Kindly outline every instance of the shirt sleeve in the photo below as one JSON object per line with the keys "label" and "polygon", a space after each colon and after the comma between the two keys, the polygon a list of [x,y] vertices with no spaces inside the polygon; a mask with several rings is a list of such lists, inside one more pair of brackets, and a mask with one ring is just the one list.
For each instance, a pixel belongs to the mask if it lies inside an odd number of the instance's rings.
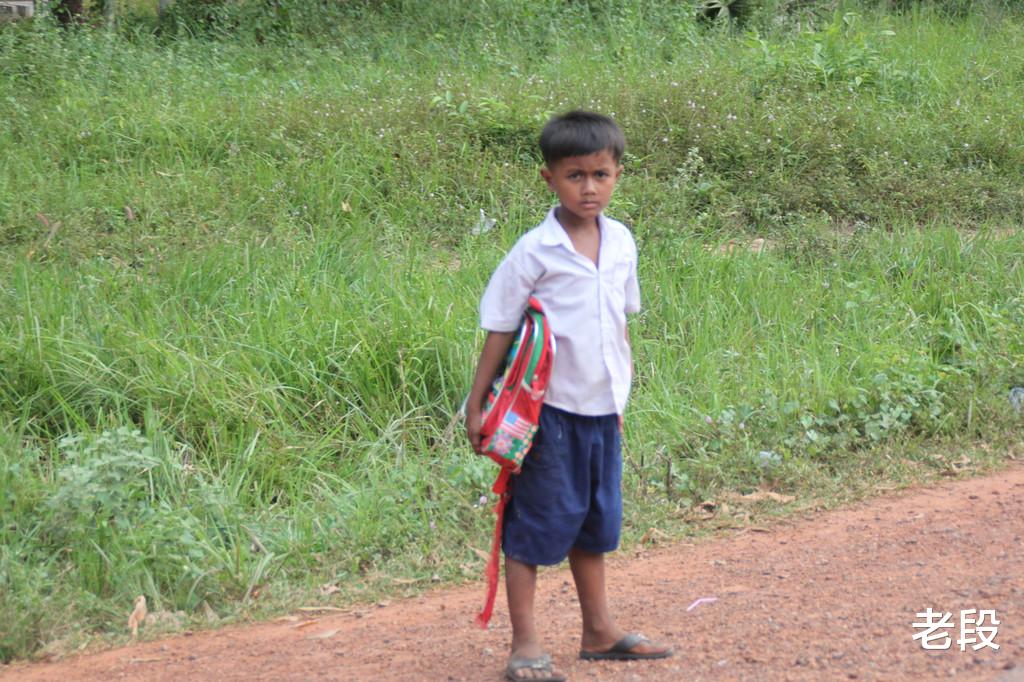
{"label": "shirt sleeve", "polygon": [[480,305],[480,324],[484,330],[496,332],[512,332],[518,329],[529,299],[534,290],[536,278],[530,275],[523,262],[523,253],[518,244],[505,257],[493,274],[483,295]]}

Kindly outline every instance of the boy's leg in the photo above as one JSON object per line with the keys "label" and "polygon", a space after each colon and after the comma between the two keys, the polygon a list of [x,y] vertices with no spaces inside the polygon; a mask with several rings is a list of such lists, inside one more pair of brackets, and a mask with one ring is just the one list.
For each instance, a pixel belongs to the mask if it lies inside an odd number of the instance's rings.
{"label": "boy's leg", "polygon": [[[511,660],[519,658],[538,659],[545,655],[536,630],[534,616],[534,602],[536,583],[537,567],[506,557],[505,562],[505,578],[509,611],[512,628]],[[514,674],[515,678],[525,680],[558,678],[561,674],[553,666],[548,670],[524,667],[517,670]]]}
{"label": "boy's leg", "polygon": [[536,631],[534,619],[534,602],[536,583],[537,567],[505,557],[506,587],[509,611],[512,628],[512,653],[532,657],[541,655],[540,643]]}
{"label": "boy's leg", "polygon": [[573,463],[568,446],[567,414],[545,404],[541,410],[539,427],[531,450],[523,464],[521,473],[512,479],[512,493],[504,514],[502,546],[505,555],[506,585],[513,635],[507,677],[516,680],[564,680],[564,676],[555,669],[544,650],[534,619],[534,604],[538,565],[553,565],[562,562],[575,540],[580,522],[586,513],[586,487],[578,485],[571,476]]}
{"label": "boy's leg", "polygon": [[574,545],[568,555],[582,611],[583,628],[581,640],[581,655],[603,653],[603,658],[658,658],[670,655],[671,649],[635,636],[623,640],[628,634],[617,625],[608,605],[606,586],[604,554],[616,548],[619,542],[622,512],[621,480],[622,474],[621,437],[617,414],[597,418],[585,418],[577,420],[579,439],[578,455],[592,475],[588,485],[588,511]]}
{"label": "boy's leg", "polygon": [[[582,613],[583,628],[581,640],[581,650],[587,652],[600,652],[608,650],[628,634],[617,625],[611,614],[608,604],[605,580],[605,569],[604,554],[588,552],[574,547],[569,554],[569,560],[575,583]],[[667,654],[671,648],[644,640],[629,649],[630,653],[641,655]]]}

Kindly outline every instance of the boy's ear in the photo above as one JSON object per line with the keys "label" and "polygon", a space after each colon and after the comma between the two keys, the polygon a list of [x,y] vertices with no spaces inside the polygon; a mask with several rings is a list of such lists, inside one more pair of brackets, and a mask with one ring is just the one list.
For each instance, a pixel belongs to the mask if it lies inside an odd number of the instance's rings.
{"label": "boy's ear", "polygon": [[616,169],[615,174],[615,179],[616,183],[619,180],[624,169],[624,165],[623,164],[619,164]]}
{"label": "boy's ear", "polygon": [[554,188],[552,184],[553,179],[553,175],[549,168],[546,165],[541,167],[540,174],[550,188],[553,190]]}

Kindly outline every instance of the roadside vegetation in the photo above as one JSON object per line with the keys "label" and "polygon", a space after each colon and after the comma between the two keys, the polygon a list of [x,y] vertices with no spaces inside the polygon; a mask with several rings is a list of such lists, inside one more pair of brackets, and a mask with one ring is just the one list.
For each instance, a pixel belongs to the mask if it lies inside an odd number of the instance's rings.
{"label": "roadside vegetation", "polygon": [[629,142],[625,175],[609,213],[631,225],[640,248],[644,311],[631,322],[637,373],[626,423],[627,542],[698,532],[701,518],[737,526],[751,517],[708,501],[758,489],[796,496],[803,506],[846,499],[873,486],[1000,462],[1019,438],[1020,419],[1007,394],[1024,380],[1024,143],[1024,18],[1003,2],[753,3],[734,21],[699,18],[686,2],[437,2],[416,13],[400,3],[200,2],[182,1],[161,20],[128,2],[116,27],[60,27],[45,19],[0,26],[0,462],[0,661],[71,649],[96,637],[121,636],[136,595],[167,616],[148,632],[408,590],[480,576],[492,521],[488,492],[494,465],[471,455],[455,413],[469,385],[480,342],[475,309],[487,278],[506,249],[542,216],[552,199],[538,178],[537,133],[550,114],[581,106],[611,114],[623,125]]}

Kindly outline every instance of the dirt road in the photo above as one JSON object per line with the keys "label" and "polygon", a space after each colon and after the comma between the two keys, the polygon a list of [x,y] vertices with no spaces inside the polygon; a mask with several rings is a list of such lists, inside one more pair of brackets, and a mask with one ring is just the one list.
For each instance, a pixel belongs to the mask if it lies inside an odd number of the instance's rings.
{"label": "dirt road", "polygon": [[[567,570],[543,572],[538,603],[544,633],[557,664],[575,680],[879,680],[956,678],[987,680],[1024,680],[1024,467],[1017,465],[998,474],[917,488],[836,511],[820,512],[698,544],[669,546],[634,555],[622,553],[611,562],[612,602],[624,624],[677,646],[675,658],[649,663],[586,663],[576,660],[579,617]],[[422,597],[310,620],[306,617],[170,638],[53,663],[0,667],[3,680],[249,680],[253,679],[424,680],[500,680],[510,628],[501,599],[490,631],[478,630],[471,621],[482,599],[482,586],[434,591]],[[961,627],[962,610],[995,610],[999,625],[993,641],[1000,649],[966,643],[962,652],[957,639],[984,638]],[[913,637],[928,610],[952,614],[952,628],[934,631],[949,634],[949,649],[927,650]],[[717,598],[691,607],[701,597]]]}

